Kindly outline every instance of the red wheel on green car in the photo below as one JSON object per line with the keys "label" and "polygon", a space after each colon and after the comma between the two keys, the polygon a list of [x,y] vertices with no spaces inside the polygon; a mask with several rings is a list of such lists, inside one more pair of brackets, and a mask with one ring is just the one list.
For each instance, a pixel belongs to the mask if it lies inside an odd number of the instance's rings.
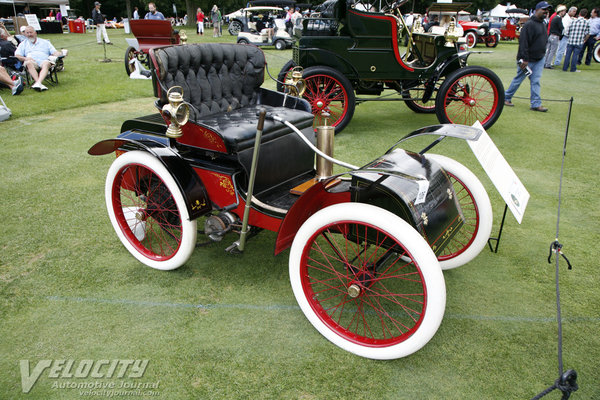
{"label": "red wheel on green car", "polygon": [[312,112],[315,116],[313,125],[316,127],[324,124],[322,112],[329,112],[328,125],[335,127],[336,134],[340,132],[345,128],[352,118],[355,107],[355,97],[353,88],[350,82],[343,74],[329,67],[316,66],[307,68],[303,72],[303,77],[306,83],[306,89],[302,97],[311,104]]}
{"label": "red wheel on green car", "polygon": [[184,264],[194,250],[196,239],[196,221],[190,221],[183,196],[175,181],[161,162],[153,156],[143,151],[132,151],[119,156],[113,163],[108,173],[105,189],[106,204],[113,227],[124,246],[141,262],[153,268],[164,270],[174,269]]}
{"label": "red wheel on green car", "polygon": [[440,87],[436,99],[436,114],[440,123],[448,123],[470,125],[479,120],[486,130],[495,123],[502,111],[504,103],[504,89],[499,77],[489,69],[478,66],[469,66],[457,70],[448,75]]}

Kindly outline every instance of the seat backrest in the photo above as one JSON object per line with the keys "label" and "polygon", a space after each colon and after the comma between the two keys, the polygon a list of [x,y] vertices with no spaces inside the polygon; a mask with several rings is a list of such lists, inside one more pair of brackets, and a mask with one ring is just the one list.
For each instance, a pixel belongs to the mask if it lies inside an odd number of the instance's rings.
{"label": "seat backrest", "polygon": [[201,117],[256,104],[259,97],[260,87],[264,80],[265,57],[263,52],[255,46],[232,44],[210,43],[202,43],[167,47],[152,49],[150,52],[155,94],[159,99],[158,105],[161,106],[167,103],[167,90],[174,86],[182,86],[185,100],[195,108],[194,117]]}
{"label": "seat backrest", "polygon": [[131,31],[138,40],[142,39],[163,38],[170,38],[172,35],[172,26],[169,20],[150,20],[141,19],[137,20],[130,20],[130,25]]}

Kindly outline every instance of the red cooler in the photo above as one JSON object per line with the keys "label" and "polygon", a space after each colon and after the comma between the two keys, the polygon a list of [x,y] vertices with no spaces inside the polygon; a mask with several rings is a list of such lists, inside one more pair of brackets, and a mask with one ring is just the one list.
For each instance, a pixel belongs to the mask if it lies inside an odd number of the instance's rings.
{"label": "red cooler", "polygon": [[85,27],[85,23],[84,21],[76,20],[69,20],[68,23],[69,27],[69,31],[72,33],[84,33],[86,32]]}

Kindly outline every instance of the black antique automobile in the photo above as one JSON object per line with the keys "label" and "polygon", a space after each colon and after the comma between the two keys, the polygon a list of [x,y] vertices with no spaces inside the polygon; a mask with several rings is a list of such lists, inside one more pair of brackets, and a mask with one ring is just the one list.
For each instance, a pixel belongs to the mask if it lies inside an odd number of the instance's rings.
{"label": "black antique automobile", "polygon": [[[451,20],[446,28],[442,26],[428,34],[418,23],[412,25],[412,32],[407,28],[399,9],[408,0],[401,0],[375,12],[371,6],[349,0],[327,0],[322,7],[321,13],[304,19],[301,36],[293,48],[293,59],[285,64],[278,76],[278,90],[283,91],[292,69],[299,65],[304,69],[303,74],[307,87],[303,97],[311,104],[315,119],[315,126],[321,124],[320,113],[326,111],[331,115],[337,132],[341,131],[350,121],[354,113],[355,105],[365,101],[376,100],[404,101],[411,110],[420,113],[435,113],[441,123],[454,123],[470,125],[479,120],[485,128],[491,127],[501,114],[504,103],[504,89],[501,81],[495,73],[484,67],[467,65],[468,51],[463,51],[455,20]],[[400,47],[402,35],[409,35],[408,48]],[[355,95],[375,95],[380,97],[360,98]],[[381,94],[391,92],[400,95],[393,97]]]}
{"label": "black antique automobile", "polygon": [[[400,140],[381,156],[361,167],[331,158],[334,135],[332,126],[319,127],[315,135],[309,103],[300,98],[262,88],[266,57],[258,47],[246,45],[207,43],[149,49],[157,113],[126,120],[118,137],[98,142],[87,151],[92,155],[117,154],[106,177],[105,200],[110,220],[122,245],[141,263],[160,270],[174,270],[187,262],[196,246],[198,232],[204,234],[208,241],[221,242],[227,234],[238,239],[225,250],[241,254],[250,238],[263,230],[276,232],[275,255],[289,249],[290,284],[302,311],[319,332],[344,350],[373,359],[392,359],[407,356],[424,346],[438,330],[445,310],[445,288],[442,270],[461,266],[476,257],[486,245],[492,227],[492,209],[485,189],[470,170],[446,156],[409,152],[399,148]],[[434,135],[436,143],[446,137],[476,139],[482,130],[460,125],[437,125],[419,129],[406,137]],[[333,162],[349,171],[333,175]],[[294,87],[301,92],[300,78]]]}

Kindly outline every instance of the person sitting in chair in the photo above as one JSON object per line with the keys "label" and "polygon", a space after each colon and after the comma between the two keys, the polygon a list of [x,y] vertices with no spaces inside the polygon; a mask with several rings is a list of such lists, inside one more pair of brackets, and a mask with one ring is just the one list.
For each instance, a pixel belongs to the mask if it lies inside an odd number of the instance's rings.
{"label": "person sitting in chair", "polygon": [[24,63],[24,66],[35,82],[31,87],[38,91],[43,91],[49,89],[41,83],[47,76],[51,66],[49,58],[51,56],[57,57],[62,55],[62,52],[57,51],[49,41],[44,39],[38,38],[36,30],[31,26],[27,26],[24,32],[27,40],[19,44],[15,53],[15,56]]}
{"label": "person sitting in chair", "polygon": [[10,88],[13,96],[20,94],[23,90],[24,86],[20,77],[15,80],[13,80],[4,67],[0,66],[0,82]]}

